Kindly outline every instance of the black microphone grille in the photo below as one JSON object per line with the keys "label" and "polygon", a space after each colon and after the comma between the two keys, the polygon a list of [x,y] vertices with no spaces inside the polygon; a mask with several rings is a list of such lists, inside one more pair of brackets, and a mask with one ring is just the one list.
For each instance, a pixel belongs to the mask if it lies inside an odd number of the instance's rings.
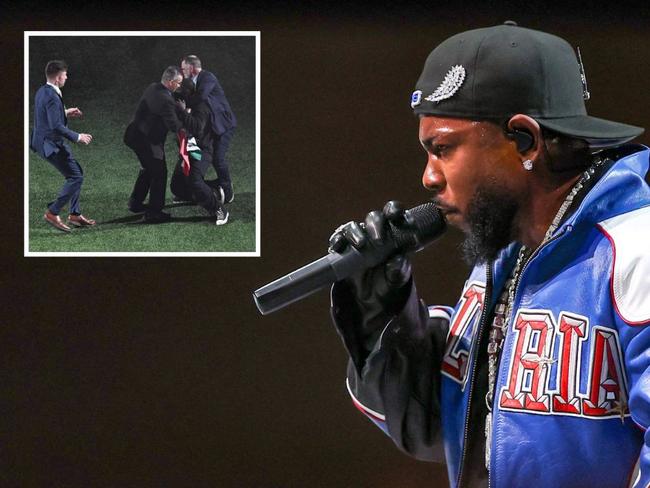
{"label": "black microphone grille", "polygon": [[406,228],[402,228],[390,225],[394,241],[399,249],[408,252],[414,252],[419,250],[426,245],[432,242],[444,232],[446,228],[446,223],[443,215],[440,211],[434,204],[429,202],[410,209],[405,212],[410,225]]}
{"label": "black microphone grille", "polygon": [[410,209],[406,211],[410,216],[412,221],[412,224],[415,228],[418,235],[424,238],[429,237],[437,237],[440,233],[444,231],[446,224],[444,217],[440,210],[433,203],[429,202]]}

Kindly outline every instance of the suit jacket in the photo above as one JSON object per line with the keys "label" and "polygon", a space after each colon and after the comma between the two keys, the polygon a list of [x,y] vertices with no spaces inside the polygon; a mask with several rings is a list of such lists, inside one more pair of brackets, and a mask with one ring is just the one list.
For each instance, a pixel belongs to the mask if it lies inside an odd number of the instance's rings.
{"label": "suit jacket", "polygon": [[46,84],[40,87],[36,93],[35,99],[34,128],[31,135],[30,148],[46,159],[53,154],[58,152],[64,147],[70,154],[71,150],[65,139],[77,142],[79,134],[67,128],[67,119],[63,102],[61,98],[52,86]]}
{"label": "suit jacket", "polygon": [[218,136],[237,126],[235,114],[232,111],[224,92],[218,80],[214,74],[205,70],[201,70],[196,81],[196,90],[202,100],[206,101],[211,111],[211,121],[213,130]]}
{"label": "suit jacket", "polygon": [[126,145],[135,150],[145,144],[150,145],[155,158],[162,159],[164,154],[164,145],[166,137],[168,131],[176,133],[182,126],[172,94],[162,83],[156,82],[148,86],[140,99],[134,118],[127,127],[124,136],[124,141]]}

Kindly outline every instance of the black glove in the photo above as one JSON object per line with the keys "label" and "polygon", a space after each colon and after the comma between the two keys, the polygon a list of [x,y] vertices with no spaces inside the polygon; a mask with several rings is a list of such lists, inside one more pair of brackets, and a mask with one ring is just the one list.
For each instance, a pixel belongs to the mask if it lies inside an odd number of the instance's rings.
{"label": "black glove", "polygon": [[[372,329],[380,324],[375,324],[379,315],[393,315],[400,311],[409,295],[411,278],[411,265],[408,256],[396,254],[382,264],[354,275],[341,283],[341,287],[352,293],[360,308],[359,312],[363,315],[364,328]],[[388,201],[382,211],[373,211],[368,213],[363,224],[352,221],[339,227],[331,236],[329,242],[329,251],[342,253],[349,244],[361,252],[368,246],[382,247],[389,239],[388,224],[406,228],[411,225],[400,202]],[[372,333],[372,330],[364,330],[364,334]]]}

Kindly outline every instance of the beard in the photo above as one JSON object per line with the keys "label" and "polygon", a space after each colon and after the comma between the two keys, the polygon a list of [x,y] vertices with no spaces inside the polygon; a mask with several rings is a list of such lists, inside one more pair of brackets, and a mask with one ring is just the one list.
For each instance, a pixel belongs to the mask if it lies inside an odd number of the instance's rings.
{"label": "beard", "polygon": [[478,187],[467,208],[466,217],[467,226],[465,239],[461,246],[463,258],[467,264],[471,265],[484,263],[495,259],[500,251],[514,239],[515,233],[514,219],[519,206],[513,194],[504,188],[489,184],[485,184]]}

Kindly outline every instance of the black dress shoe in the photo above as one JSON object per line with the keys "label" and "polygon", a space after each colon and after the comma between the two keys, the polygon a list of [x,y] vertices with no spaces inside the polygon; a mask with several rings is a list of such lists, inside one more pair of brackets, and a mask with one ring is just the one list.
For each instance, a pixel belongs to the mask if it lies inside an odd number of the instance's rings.
{"label": "black dress shoe", "polygon": [[144,216],[144,222],[147,223],[155,224],[167,222],[171,221],[171,214],[160,211],[158,212],[146,212]]}
{"label": "black dress shoe", "polygon": [[172,203],[179,204],[189,204],[196,205],[196,201],[189,197],[175,196],[174,196],[172,200]]}
{"label": "black dress shoe", "polygon": [[221,185],[222,190],[224,193],[224,203],[232,203],[234,199],[234,192],[232,183],[224,185]]}
{"label": "black dress shoe", "polygon": [[142,213],[147,211],[148,207],[148,205],[141,202],[138,202],[131,198],[128,201],[127,205],[129,210],[133,213]]}

